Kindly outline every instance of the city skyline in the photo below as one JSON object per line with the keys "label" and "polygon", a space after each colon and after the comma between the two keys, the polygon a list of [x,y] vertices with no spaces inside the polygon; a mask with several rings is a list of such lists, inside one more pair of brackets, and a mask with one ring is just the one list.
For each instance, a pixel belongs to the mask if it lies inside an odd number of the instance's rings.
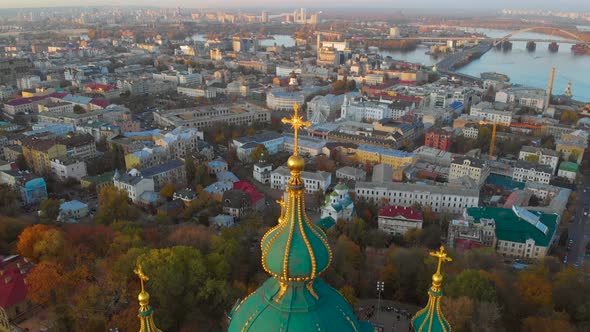
{"label": "city skyline", "polygon": [[[377,0],[370,3],[358,0],[350,1],[345,4],[335,0],[324,0],[320,1],[304,0],[287,5],[283,2],[278,2],[270,0],[257,0],[251,1],[246,5],[239,1],[221,1],[214,4],[204,1],[196,1],[180,0],[169,2],[164,6],[159,1],[151,0],[129,0],[125,1],[115,0],[100,1],[96,0],[85,1],[85,6],[139,6],[174,7],[179,6],[189,8],[259,8],[263,7],[276,9],[296,7],[319,8],[381,8],[404,9],[474,9],[478,10],[491,9],[515,9],[538,10],[583,11],[590,11],[590,4],[582,0],[537,1],[531,0],[520,1],[517,5],[513,1],[501,0],[491,3],[483,2],[483,3],[464,0],[454,0],[446,1],[444,5],[437,1],[431,0],[420,0],[410,3],[403,1],[393,1]],[[60,0],[56,1],[40,0],[19,1],[15,0],[7,0],[0,4],[0,8],[9,9],[28,8],[63,7],[73,6],[81,7],[79,2],[71,0]]]}

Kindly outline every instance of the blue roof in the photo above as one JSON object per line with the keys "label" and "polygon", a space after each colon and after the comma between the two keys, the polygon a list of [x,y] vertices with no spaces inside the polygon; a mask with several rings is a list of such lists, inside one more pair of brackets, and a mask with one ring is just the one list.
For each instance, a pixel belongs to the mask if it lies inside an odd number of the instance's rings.
{"label": "blue roof", "polygon": [[233,188],[233,184],[232,182],[222,181],[218,181],[206,187],[204,190],[205,191],[212,194],[220,194],[224,192]]}
{"label": "blue roof", "polygon": [[216,174],[218,181],[225,181],[234,183],[239,181],[239,178],[233,173],[229,171],[223,171]]}
{"label": "blue roof", "polygon": [[60,211],[71,211],[87,208],[87,204],[77,200],[73,200],[71,201],[65,202],[60,205]]}
{"label": "blue roof", "polygon": [[92,100],[92,98],[88,97],[73,95],[67,95],[61,99],[74,103],[83,104],[89,104]]}
{"label": "blue roof", "polygon": [[452,103],[448,106],[451,108],[455,110],[456,110],[464,106],[462,102],[458,101],[456,101]]}
{"label": "blue roof", "polygon": [[155,136],[159,135],[160,131],[159,129],[155,129],[153,130],[137,132],[131,132],[123,133],[123,136],[126,137],[151,136]]}
{"label": "blue roof", "polygon": [[357,150],[365,151],[367,152],[378,153],[384,155],[400,158],[411,158],[415,156],[415,154],[414,153],[397,150],[383,148],[370,145],[363,144],[358,146]]}
{"label": "blue roof", "polygon": [[227,166],[227,163],[223,161],[218,160],[214,160],[209,162],[208,163],[208,167],[214,168],[223,167]]}

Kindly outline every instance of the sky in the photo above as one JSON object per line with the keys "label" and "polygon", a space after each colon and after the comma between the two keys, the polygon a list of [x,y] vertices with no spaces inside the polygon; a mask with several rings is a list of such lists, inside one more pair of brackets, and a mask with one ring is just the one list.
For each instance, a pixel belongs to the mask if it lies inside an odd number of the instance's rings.
{"label": "sky", "polygon": [[202,7],[223,7],[228,8],[233,7],[250,8],[255,7],[280,8],[291,7],[324,8],[336,7],[359,8],[363,7],[400,9],[407,8],[445,8],[450,9],[454,8],[471,9],[501,9],[505,8],[516,9],[549,9],[573,11],[590,11],[590,0],[495,0],[491,1],[473,0],[377,0],[300,0],[294,1],[272,0],[219,0],[215,1],[191,0],[86,0],[82,1],[78,0],[0,0],[0,8],[46,7],[65,6],[106,6],[115,5],[119,6],[134,5],[174,7],[178,6],[195,8]]}

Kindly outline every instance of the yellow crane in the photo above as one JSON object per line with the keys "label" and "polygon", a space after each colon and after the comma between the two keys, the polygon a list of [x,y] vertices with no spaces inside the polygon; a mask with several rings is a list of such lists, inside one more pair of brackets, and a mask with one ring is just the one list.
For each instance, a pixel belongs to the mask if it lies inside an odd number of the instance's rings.
{"label": "yellow crane", "polygon": [[489,151],[489,160],[493,160],[495,145],[496,135],[498,122],[482,121],[480,121],[479,123],[480,127],[482,125],[492,125],[492,134]]}

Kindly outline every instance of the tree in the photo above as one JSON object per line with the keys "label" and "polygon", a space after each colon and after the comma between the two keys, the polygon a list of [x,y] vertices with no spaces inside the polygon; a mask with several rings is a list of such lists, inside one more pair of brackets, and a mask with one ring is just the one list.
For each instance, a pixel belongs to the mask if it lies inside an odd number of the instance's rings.
{"label": "tree", "polygon": [[64,277],[64,270],[62,265],[53,261],[44,261],[33,267],[27,276],[27,298],[38,304],[55,304],[58,299],[58,293],[63,292],[66,281]]}
{"label": "tree", "polygon": [[571,110],[564,110],[561,114],[560,119],[560,123],[568,125],[572,125],[576,123],[578,120],[578,115],[575,111]]}
{"label": "tree", "polygon": [[17,194],[13,188],[7,184],[0,184],[0,214],[7,216],[13,216],[16,214],[17,208],[16,210],[17,204]]}
{"label": "tree", "polygon": [[570,154],[569,153],[568,161],[577,163],[579,158],[580,154],[577,150],[572,150]]}
{"label": "tree", "polygon": [[17,157],[16,162],[16,164],[20,171],[21,170],[28,170],[29,168],[27,161],[23,154],[19,154]]}
{"label": "tree", "polygon": [[462,271],[451,283],[448,288],[448,294],[455,297],[466,296],[477,301],[494,302],[496,299],[496,292],[493,283],[488,279],[478,270],[467,269]]}
{"label": "tree", "polygon": [[187,179],[187,182],[190,187],[192,187],[192,185],[195,181],[196,177],[196,169],[195,165],[194,160],[190,154],[187,154],[187,155],[185,159],[185,171]]}
{"label": "tree", "polygon": [[74,105],[73,109],[74,113],[78,114],[82,114],[86,113],[86,110],[81,106],[77,104],[75,105]]}
{"label": "tree", "polygon": [[518,277],[515,287],[518,294],[525,304],[533,308],[539,307],[550,308],[552,307],[552,289],[550,284],[543,277],[538,275],[540,272],[523,272]]}
{"label": "tree", "polygon": [[250,153],[250,158],[255,162],[259,162],[265,160],[269,157],[269,152],[266,147],[262,144],[258,144],[254,150]]}
{"label": "tree", "polygon": [[453,331],[461,332],[462,331],[467,331],[469,323],[472,320],[475,309],[475,305],[474,300],[468,297],[464,296],[456,298],[448,296],[444,296],[442,300],[442,310],[445,315],[445,317],[453,328]]}
{"label": "tree", "polygon": [[526,161],[534,163],[538,163],[539,161],[539,156],[535,154],[529,154],[531,155],[527,155],[525,158]]}
{"label": "tree", "polygon": [[109,224],[116,221],[133,219],[132,218],[135,213],[133,207],[128,202],[127,193],[123,190],[121,190],[113,186],[105,186],[100,191],[98,197],[98,210],[95,219],[98,223]]}
{"label": "tree", "polygon": [[40,203],[40,216],[42,220],[49,221],[55,221],[57,218],[59,214],[61,205],[59,201],[55,199],[49,198],[44,200]]}
{"label": "tree", "polygon": [[534,316],[532,317],[528,317],[523,320],[522,329],[523,332],[552,332],[556,331],[565,332],[573,332],[577,330],[568,322],[567,317],[544,317]]}
{"label": "tree", "polygon": [[175,189],[173,185],[169,183],[168,183],[161,188],[160,192],[160,196],[166,199],[167,200],[171,200],[175,191]]}
{"label": "tree", "polygon": [[355,295],[355,291],[353,287],[349,286],[345,286],[341,288],[340,288],[339,292],[347,301],[352,307],[355,307],[358,301],[358,300]]}
{"label": "tree", "polygon": [[17,244],[17,252],[21,255],[35,262],[39,262],[46,259],[54,259],[63,254],[64,237],[62,232],[58,229],[48,226],[40,224],[26,227],[19,236]]}

